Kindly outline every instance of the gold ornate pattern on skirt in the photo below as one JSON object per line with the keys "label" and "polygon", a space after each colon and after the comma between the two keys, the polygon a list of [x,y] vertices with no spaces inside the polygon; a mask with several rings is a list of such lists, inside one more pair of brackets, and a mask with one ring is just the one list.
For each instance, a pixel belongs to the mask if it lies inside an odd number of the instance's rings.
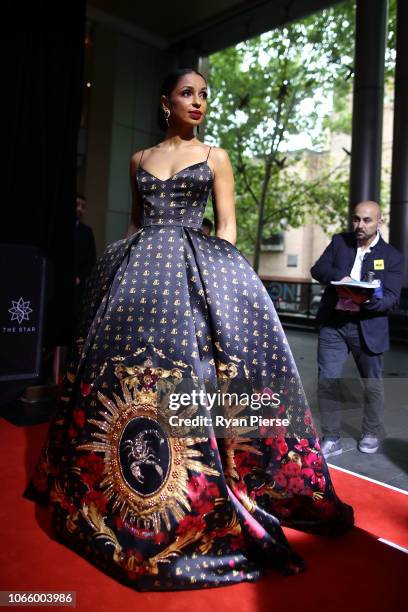
{"label": "gold ornate pattern on skirt", "polygon": [[[192,447],[204,439],[184,438],[172,438],[170,429],[166,429],[166,413],[158,422],[158,392],[155,388],[156,381],[168,378],[182,380],[182,371],[175,369],[154,368],[150,359],[142,366],[128,368],[122,365],[116,366],[115,373],[121,380],[122,397],[114,393],[112,399],[98,391],[97,395],[105,410],[99,410],[100,420],[90,418],[89,422],[97,426],[99,430],[93,434],[97,441],[76,446],[78,450],[85,450],[103,453],[106,473],[101,485],[107,499],[113,501],[113,511],[120,509],[121,518],[144,528],[160,531],[162,519],[167,529],[171,529],[169,513],[179,522],[190,509],[187,497],[188,470],[219,477],[219,472],[201,462],[202,453]],[[177,383],[171,383],[168,390],[170,394]]]}

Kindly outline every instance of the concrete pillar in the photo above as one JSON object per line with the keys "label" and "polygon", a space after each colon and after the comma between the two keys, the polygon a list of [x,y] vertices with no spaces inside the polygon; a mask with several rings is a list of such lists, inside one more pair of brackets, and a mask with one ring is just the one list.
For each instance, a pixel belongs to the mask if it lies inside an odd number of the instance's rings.
{"label": "concrete pillar", "polygon": [[351,219],[352,209],[357,202],[364,200],[380,201],[381,169],[382,130],[384,87],[384,60],[386,39],[388,6],[388,0],[357,0],[356,13],[354,76],[351,171],[350,178],[350,198],[349,223]]}
{"label": "concrete pillar", "polygon": [[397,7],[397,21],[395,87],[394,108],[393,146],[390,223],[390,243],[404,254],[404,277],[403,286],[408,287],[408,4],[406,0],[399,0]]}

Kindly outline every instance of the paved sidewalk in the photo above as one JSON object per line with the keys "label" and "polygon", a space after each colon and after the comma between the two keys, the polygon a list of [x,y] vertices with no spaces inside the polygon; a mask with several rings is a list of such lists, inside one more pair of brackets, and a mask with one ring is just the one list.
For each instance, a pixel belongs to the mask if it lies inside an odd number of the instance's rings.
{"label": "paved sidewalk", "polygon": [[[361,405],[362,393],[359,376],[352,357],[349,357],[344,370],[343,377],[348,380],[351,397],[353,401],[343,413],[343,454],[335,457],[330,457],[327,462],[408,491],[408,347],[396,344],[389,352],[384,354],[385,416],[385,426],[386,436],[378,452],[372,455],[364,454],[358,451],[356,445],[360,432],[362,413]],[[317,334],[313,332],[285,329],[286,334],[303,382],[315,420],[320,431],[320,422],[316,396],[317,370]]]}

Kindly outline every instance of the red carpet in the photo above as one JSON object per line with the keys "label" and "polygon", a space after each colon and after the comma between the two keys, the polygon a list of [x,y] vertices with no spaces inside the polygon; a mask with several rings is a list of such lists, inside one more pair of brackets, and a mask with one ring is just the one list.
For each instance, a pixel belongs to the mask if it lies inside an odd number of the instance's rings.
{"label": "red carpet", "polygon": [[357,527],[352,532],[337,538],[313,536],[286,529],[289,540],[308,563],[308,570],[301,575],[286,577],[272,571],[259,582],[209,590],[157,593],[139,593],[118,583],[91,566],[88,562],[50,538],[47,532],[47,512],[21,496],[36,459],[47,429],[44,425],[20,429],[1,419],[0,424],[0,448],[2,483],[0,510],[1,538],[0,566],[1,576],[0,590],[75,590],[77,595],[77,609],[86,612],[141,610],[145,612],[206,612],[212,608],[225,612],[328,612],[342,612],[346,609],[364,612],[401,612],[406,609],[406,580],[408,573],[408,555],[377,540],[381,537],[403,546],[408,546],[408,531],[406,523],[408,512],[408,496],[353,476],[332,469],[331,473],[339,495],[355,507]]}
{"label": "red carpet", "polygon": [[354,507],[356,525],[376,536],[385,539],[408,549],[408,495],[399,492],[366,480],[348,474],[332,468],[330,472],[335,487],[341,497]]}

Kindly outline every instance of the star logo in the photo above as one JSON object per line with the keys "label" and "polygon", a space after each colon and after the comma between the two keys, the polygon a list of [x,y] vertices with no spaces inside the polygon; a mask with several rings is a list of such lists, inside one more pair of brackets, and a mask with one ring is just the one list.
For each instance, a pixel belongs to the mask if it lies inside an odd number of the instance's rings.
{"label": "star logo", "polygon": [[18,324],[21,324],[23,320],[29,320],[29,314],[33,312],[30,306],[30,301],[24,301],[21,296],[18,301],[12,300],[12,307],[8,311],[12,314],[11,321],[17,320]]}

